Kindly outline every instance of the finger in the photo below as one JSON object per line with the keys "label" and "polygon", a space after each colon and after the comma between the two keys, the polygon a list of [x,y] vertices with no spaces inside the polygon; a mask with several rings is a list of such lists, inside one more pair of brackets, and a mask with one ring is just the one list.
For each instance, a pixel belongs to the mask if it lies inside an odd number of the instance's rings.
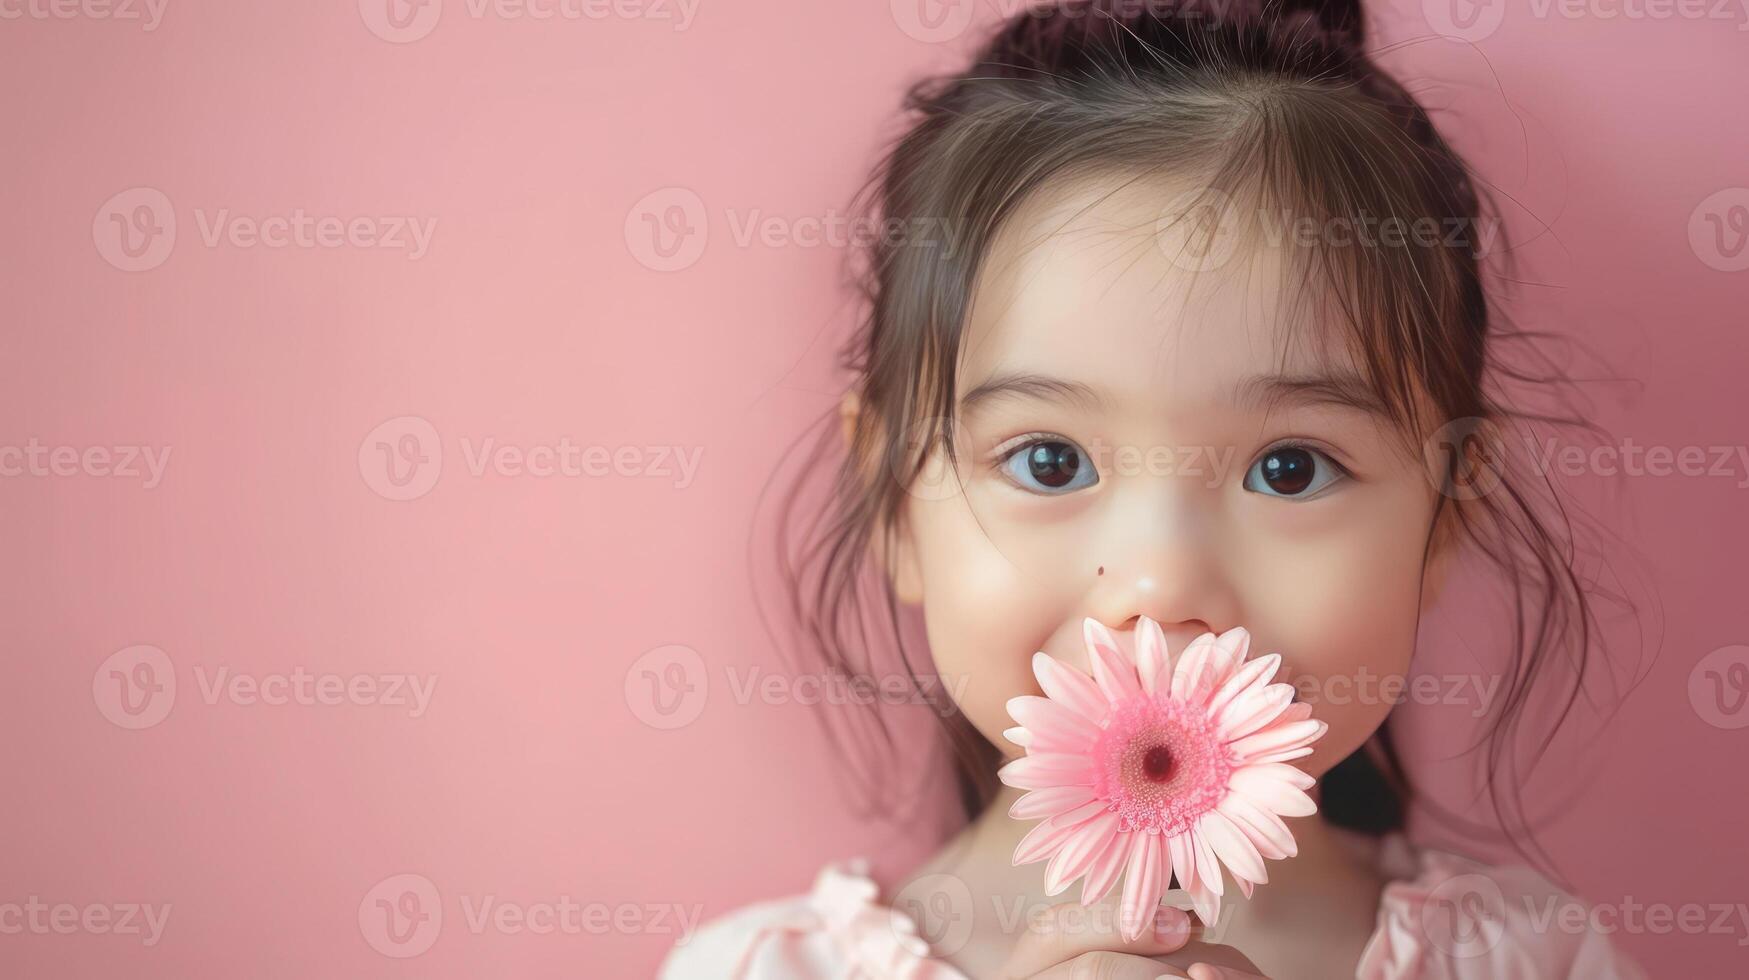
{"label": "finger", "polygon": [[1189,977],[1193,980],[1269,980],[1261,975],[1246,971],[1223,967],[1207,963],[1196,963],[1189,967]]}
{"label": "finger", "polygon": [[1082,980],[1095,976],[1101,980],[1167,980],[1171,978],[1189,980],[1189,975],[1181,969],[1144,956],[1102,950],[1084,953],[1068,961],[1054,965],[1043,972],[1034,975],[1027,980]]}
{"label": "finger", "polygon": [[1161,961],[1191,971],[1200,966],[1206,970],[1226,970],[1227,974],[1214,973],[1210,976],[1222,980],[1235,980],[1262,975],[1259,967],[1234,947],[1227,945],[1201,942],[1193,939],[1178,950],[1160,957]]}
{"label": "finger", "polygon": [[1163,954],[1179,949],[1189,940],[1190,918],[1181,910],[1161,905],[1156,911],[1154,921],[1133,940],[1123,938],[1121,911],[1116,901],[1109,899],[1086,907],[1076,902],[1058,904],[1030,918],[1024,931],[1019,937],[1001,974],[1005,978],[1028,978],[1083,954],[1096,951],[1107,951],[1144,956]]}

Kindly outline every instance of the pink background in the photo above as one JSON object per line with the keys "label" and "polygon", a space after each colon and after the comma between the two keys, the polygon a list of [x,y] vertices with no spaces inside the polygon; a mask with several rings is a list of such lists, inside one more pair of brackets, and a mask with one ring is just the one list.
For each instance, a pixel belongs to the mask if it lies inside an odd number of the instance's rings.
{"label": "pink background", "polygon": [[[83,7],[61,19],[40,5],[0,26],[7,160],[0,259],[0,446],[143,447],[171,453],[161,481],[46,468],[0,477],[5,642],[0,701],[0,903],[170,904],[162,940],[89,932],[0,934],[0,976],[647,976],[676,937],[672,920],[589,933],[470,930],[464,901],[699,907],[706,918],[748,901],[801,891],[824,859],[867,852],[886,876],[929,852],[941,822],[900,835],[848,819],[808,707],[735,703],[725,671],[783,670],[755,615],[746,548],[757,495],[795,437],[836,401],[830,354],[847,321],[840,246],[735,241],[746,218],[843,215],[911,78],[953,61],[972,33],[932,40],[908,3],[701,2],[691,23],[633,17],[533,20],[444,0],[440,20],[394,35],[374,0],[276,4],[170,0],[154,30]],[[1643,385],[1603,391],[1593,416],[1639,446],[1741,445],[1749,276],[1689,226],[1749,205],[1748,38],[1743,21],[1536,16],[1514,3],[1505,23],[1472,45],[1429,40],[1391,54],[1514,209],[1530,266],[1521,320],[1582,338]],[[1650,609],[1645,680],[1573,781],[1529,795],[1562,806],[1548,843],[1580,892],[1593,903],[1740,903],[1743,893],[1744,709],[1723,716],[1700,695],[1703,657],[1749,639],[1740,593],[1745,501],[1741,465],[1727,477],[1646,476],[1579,487],[1639,549],[1662,606]],[[473,474],[468,453],[485,439],[514,446],[680,447],[699,456],[695,476]],[[290,215],[435,220],[429,248],[250,246],[201,234],[220,212],[253,220]],[[291,673],[435,677],[426,711],[376,702],[260,704],[202,694],[219,669],[258,680]],[[669,644],[690,648],[710,693],[680,728],[647,725],[638,658]],[[1733,933],[1616,935],[1656,976],[1690,975],[1745,962],[1742,926]],[[440,894],[443,922],[418,957],[380,955],[371,909],[416,874]],[[118,192],[154,188],[175,214],[175,243],[154,267],[132,272],[110,219]],[[140,643],[161,649],[177,690],[158,723],[131,731],[108,658]],[[426,453],[430,491],[406,501],[375,455],[375,441]],[[1441,11],[1405,1],[1373,8],[1380,39],[1424,38]],[[644,214],[687,220],[690,265],[662,272]],[[1447,614],[1428,624],[1429,658],[1474,656]],[[1407,720],[1432,755],[1452,741],[1448,723]],[[1460,765],[1423,769],[1438,786],[1461,786]]]}

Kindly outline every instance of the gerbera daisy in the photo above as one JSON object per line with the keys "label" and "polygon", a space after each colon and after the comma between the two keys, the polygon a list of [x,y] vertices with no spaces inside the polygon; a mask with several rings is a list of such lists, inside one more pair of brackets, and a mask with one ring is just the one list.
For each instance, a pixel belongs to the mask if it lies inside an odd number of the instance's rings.
{"label": "gerbera daisy", "polygon": [[1057,895],[1083,874],[1082,905],[1097,903],[1124,876],[1121,912],[1123,935],[1132,940],[1147,926],[1174,874],[1203,922],[1212,928],[1219,916],[1223,865],[1246,897],[1268,878],[1263,861],[1296,855],[1298,847],[1282,818],[1315,814],[1317,805],[1304,791],[1315,785],[1313,777],[1287,762],[1310,754],[1329,725],[1310,718],[1311,705],[1293,701],[1293,686],[1271,682],[1282,661],[1276,652],[1248,661],[1249,633],[1242,628],[1197,637],[1170,663],[1161,626],[1144,616],[1134,634],[1134,654],[1127,653],[1112,631],[1090,617],[1083,624],[1092,677],[1037,651],[1032,667],[1045,696],[1016,696],[1006,706],[1019,725],[1004,734],[1028,753],[1000,768],[1002,782],[1027,791],[1009,810],[1011,818],[1043,819],[1015,848],[1015,866],[1046,860],[1046,892]]}

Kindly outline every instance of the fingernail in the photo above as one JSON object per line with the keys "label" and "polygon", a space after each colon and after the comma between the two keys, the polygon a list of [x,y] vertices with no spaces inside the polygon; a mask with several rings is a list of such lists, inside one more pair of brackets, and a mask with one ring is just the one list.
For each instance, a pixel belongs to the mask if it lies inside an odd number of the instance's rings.
{"label": "fingernail", "polygon": [[1157,910],[1154,926],[1155,936],[1160,942],[1173,943],[1179,942],[1188,937],[1190,926],[1189,917],[1184,911],[1169,907],[1163,907]]}

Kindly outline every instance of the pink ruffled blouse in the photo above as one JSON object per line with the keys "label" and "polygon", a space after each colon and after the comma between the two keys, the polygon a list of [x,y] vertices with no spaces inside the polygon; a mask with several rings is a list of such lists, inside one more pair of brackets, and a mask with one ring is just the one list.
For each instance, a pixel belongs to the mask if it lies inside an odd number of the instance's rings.
{"label": "pink ruffled blouse", "polygon": [[[1375,928],[1357,964],[1356,980],[1542,980],[1571,977],[1586,980],[1646,980],[1646,974],[1602,933],[1584,926],[1591,917],[1574,915],[1573,908],[1589,909],[1525,866],[1488,866],[1447,851],[1412,847],[1401,833],[1383,837],[1379,864],[1387,877]],[[934,956],[911,918],[881,902],[864,859],[830,862],[819,871],[810,893],[751,904],[704,923],[689,939],[671,949],[657,974],[661,980],[969,980],[962,972]]]}

